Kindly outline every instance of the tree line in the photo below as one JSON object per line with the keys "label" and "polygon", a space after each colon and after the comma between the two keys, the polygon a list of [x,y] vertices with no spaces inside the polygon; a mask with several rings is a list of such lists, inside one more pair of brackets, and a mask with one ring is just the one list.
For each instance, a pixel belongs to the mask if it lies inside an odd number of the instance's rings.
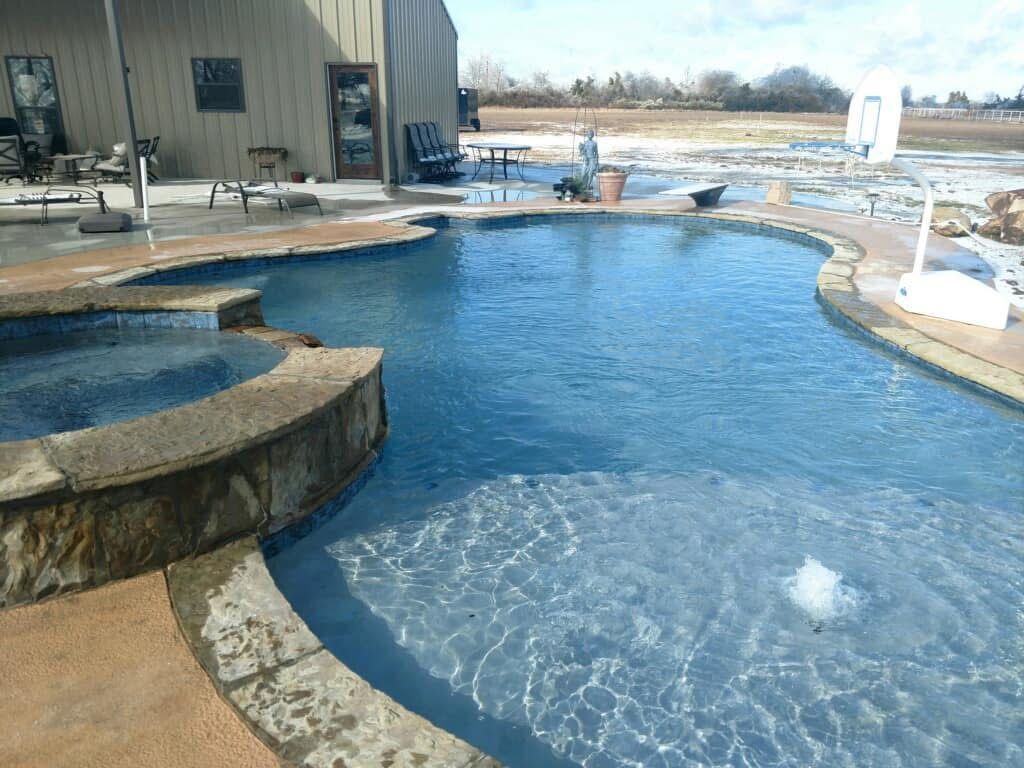
{"label": "tree line", "polygon": [[461,85],[478,89],[480,106],[545,107],[565,107],[583,103],[597,107],[660,109],[693,109],[745,111],[816,112],[839,112],[845,110],[850,94],[838,87],[827,77],[817,74],[802,66],[779,68],[770,74],[752,81],[744,81],[734,72],[723,70],[705,70],[694,76],[687,70],[679,80],[655,76],[650,73],[618,72],[600,80],[592,76],[576,78],[570,85],[553,84],[546,72],[535,72],[531,77],[521,80],[509,74],[504,63],[483,55],[467,60],[461,75]]}
{"label": "tree line", "polygon": [[[783,112],[846,112],[851,93],[835,85],[829,77],[812,72],[807,66],[778,67],[771,74],[745,81],[734,71],[716,69],[706,70],[694,75],[687,69],[678,80],[655,76],[648,72],[615,72],[606,78],[578,77],[569,85],[554,84],[545,72],[537,72],[525,79],[514,78],[503,63],[484,54],[467,60],[461,72],[461,85],[479,89],[479,105],[484,106],[536,107],[569,107],[583,103],[590,106],[635,109],[682,109]],[[1024,88],[1013,98],[1003,98],[988,93],[982,101],[971,101],[963,91],[952,91],[944,104],[933,94],[914,101],[911,87],[906,85],[902,92],[904,106],[970,106],[975,108],[1024,109]]]}

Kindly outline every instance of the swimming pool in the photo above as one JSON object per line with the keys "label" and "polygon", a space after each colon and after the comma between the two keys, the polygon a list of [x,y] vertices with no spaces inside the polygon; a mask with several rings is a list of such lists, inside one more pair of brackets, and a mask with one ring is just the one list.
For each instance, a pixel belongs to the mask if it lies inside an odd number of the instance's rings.
{"label": "swimming pool", "polygon": [[28,337],[0,342],[0,441],[18,440],[126,420],[206,397],[269,370],[283,358],[282,350],[235,333],[172,329],[110,329]]}
{"label": "swimming pool", "polygon": [[280,588],[328,647],[372,684],[512,766],[845,765],[1020,764],[1024,759],[1023,421],[1021,414],[932,376],[836,325],[814,299],[815,275],[825,255],[808,241],[699,219],[660,220],[587,216],[449,228],[422,244],[331,260],[252,266],[201,280],[264,289],[264,314],[273,325],[314,332],[330,345],[383,346],[392,432],[374,476],[337,517],[267,561]]}

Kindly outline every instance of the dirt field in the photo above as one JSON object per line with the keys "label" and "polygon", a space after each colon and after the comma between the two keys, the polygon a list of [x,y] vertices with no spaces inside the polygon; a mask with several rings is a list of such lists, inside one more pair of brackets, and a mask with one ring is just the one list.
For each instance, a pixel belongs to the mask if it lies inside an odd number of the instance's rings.
{"label": "dirt field", "polygon": [[[845,116],[828,114],[730,113],[707,111],[660,111],[600,109],[596,114],[599,132],[605,136],[631,136],[647,138],[681,139],[699,144],[716,145],[740,144],[750,146],[778,145],[795,141],[836,140],[841,138],[845,127]],[[1024,151],[1024,124],[1016,124],[907,118],[902,121],[900,146],[907,149],[962,152],[993,152]],[[520,109],[491,107],[480,109],[482,134],[520,132],[535,134],[565,133],[571,129],[576,113],[575,109]]]}

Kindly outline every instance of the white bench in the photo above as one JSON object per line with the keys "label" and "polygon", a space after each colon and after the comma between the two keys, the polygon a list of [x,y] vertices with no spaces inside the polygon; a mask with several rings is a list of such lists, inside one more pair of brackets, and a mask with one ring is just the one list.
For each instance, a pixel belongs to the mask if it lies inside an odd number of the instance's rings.
{"label": "white bench", "polygon": [[674,196],[690,196],[698,207],[712,206],[716,204],[727,187],[728,183],[697,183],[660,192],[659,194]]}

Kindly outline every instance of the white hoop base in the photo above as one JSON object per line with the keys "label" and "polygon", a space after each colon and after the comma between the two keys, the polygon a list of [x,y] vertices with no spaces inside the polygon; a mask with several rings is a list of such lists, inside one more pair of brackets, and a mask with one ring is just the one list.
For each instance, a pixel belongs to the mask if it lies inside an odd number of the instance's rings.
{"label": "white hoop base", "polygon": [[1009,300],[993,288],[954,269],[917,274],[908,273],[901,276],[895,300],[896,304],[907,312],[999,330],[1005,330],[1009,312]]}

